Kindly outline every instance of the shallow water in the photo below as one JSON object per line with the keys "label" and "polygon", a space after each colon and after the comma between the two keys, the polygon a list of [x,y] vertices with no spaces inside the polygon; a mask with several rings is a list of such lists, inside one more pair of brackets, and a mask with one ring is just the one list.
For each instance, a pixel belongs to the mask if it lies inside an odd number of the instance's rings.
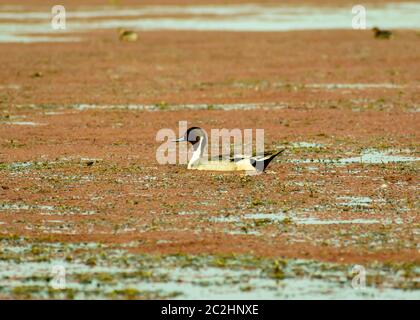
{"label": "shallow water", "polygon": [[[393,289],[379,290],[375,288],[366,288],[363,290],[355,290],[347,283],[333,282],[320,279],[300,278],[288,279],[284,279],[280,281],[273,279],[261,278],[258,271],[252,270],[235,270],[216,268],[204,268],[202,269],[176,269],[171,271],[171,276],[177,281],[162,283],[154,283],[146,287],[149,289],[154,289],[166,291],[177,291],[183,293],[176,298],[183,299],[300,299],[361,299],[365,298],[378,299],[394,298],[397,297],[404,298],[415,297],[415,293]],[[209,285],[200,284],[200,280],[211,284]],[[145,289],[144,285],[138,289]],[[251,288],[248,292],[246,287]]]}
{"label": "shallow water", "polygon": [[50,216],[75,215],[93,215],[97,213],[92,210],[82,210],[76,207],[70,207],[60,208],[55,206],[47,205],[30,204],[22,203],[4,203],[0,202],[0,211],[9,211],[15,213],[23,212],[28,211],[39,211],[39,215]]}
{"label": "shallow water", "polygon": [[362,219],[342,220],[320,219],[313,217],[299,217],[294,214],[290,214],[286,215],[282,213],[268,214],[270,213],[257,213],[253,214],[246,214],[243,216],[237,216],[221,217],[211,218],[210,221],[217,222],[232,223],[236,223],[241,222],[247,220],[265,220],[273,222],[284,222],[288,220],[293,223],[297,224],[308,225],[321,225],[344,224],[373,224],[380,223],[380,221],[375,219]]}
{"label": "shallow water", "polygon": [[320,143],[312,142],[294,142],[290,145],[294,148],[321,148],[325,147],[325,145]]}
{"label": "shallow water", "polygon": [[44,123],[40,123],[28,121],[15,121],[13,122],[0,122],[0,126],[1,124],[10,125],[28,126],[38,126],[45,125]]}
{"label": "shallow water", "polygon": [[393,151],[385,151],[367,150],[358,157],[344,158],[339,160],[339,163],[344,164],[356,163],[377,164],[385,163],[402,162],[408,162],[419,161],[420,158],[410,156],[406,156],[391,154],[389,153]]}
{"label": "shallow water", "polygon": [[[32,298],[51,298],[50,293],[54,267],[60,266],[65,272],[65,289],[73,291],[73,299],[101,299],[111,297],[116,290],[128,290],[156,294],[160,297],[168,296],[183,299],[372,299],[414,299],[418,293],[414,290],[403,290],[399,287],[404,284],[405,279],[391,271],[384,270],[382,266],[366,267],[368,274],[378,276],[384,288],[367,285],[364,289],[354,290],[351,285],[351,265],[344,265],[306,260],[282,260],[280,264],[267,259],[256,259],[250,256],[228,258],[208,256],[187,256],[183,255],[159,256],[132,255],[124,251],[99,246],[93,243],[83,244],[71,244],[64,246],[60,243],[53,243],[38,245],[23,243],[19,245],[1,241],[0,252],[3,256],[0,262],[0,293],[4,296],[18,292],[31,292]],[[95,249],[106,249],[106,255],[95,255]],[[95,258],[96,264],[86,264],[87,257]],[[60,293],[58,289],[55,293],[60,297],[66,297],[66,291]],[[72,261],[67,261],[62,258],[72,254]],[[20,257],[17,262],[13,257]]]}
{"label": "shallow water", "polygon": [[371,198],[367,197],[344,196],[338,198],[338,201],[344,201],[339,203],[339,205],[341,205],[351,207],[368,207],[372,204],[373,200]]}
{"label": "shallow water", "polygon": [[334,159],[293,159],[289,162],[296,163],[318,163],[333,164],[342,165],[358,163],[363,164],[385,164],[389,163],[410,162],[420,161],[420,158],[412,156],[393,154],[399,152],[399,150],[383,150],[367,149],[362,152],[360,156],[346,158]]}
{"label": "shallow water", "polygon": [[337,89],[358,89],[362,90],[367,89],[400,89],[409,88],[413,86],[388,83],[320,83],[318,84],[305,84],[304,86],[305,88],[322,89],[332,90]]}
{"label": "shallow water", "polygon": [[[115,29],[120,27],[146,31],[151,30],[180,30],[233,31],[280,31],[330,29],[351,29],[353,15],[351,11],[352,7],[328,8],[276,5],[268,6],[253,4],[245,5],[167,6],[119,7],[104,7],[100,9],[85,7],[75,11],[67,11],[66,31],[54,31],[50,25],[50,12],[31,12],[20,6],[12,7],[0,7],[0,42],[33,42],[56,41],[78,41],[80,38],[68,38],[62,37],[56,38],[44,36],[37,38],[26,34],[47,34],[57,33],[62,35],[66,32],[83,32],[90,30],[103,29]],[[367,29],[377,25],[384,28],[402,29],[407,28],[416,29],[420,28],[420,19],[418,19],[420,8],[420,3],[399,3],[368,7]]]}

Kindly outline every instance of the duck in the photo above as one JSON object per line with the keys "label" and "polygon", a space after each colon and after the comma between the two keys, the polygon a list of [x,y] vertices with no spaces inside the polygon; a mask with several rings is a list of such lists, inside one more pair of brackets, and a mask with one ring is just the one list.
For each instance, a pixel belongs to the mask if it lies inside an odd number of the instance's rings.
{"label": "duck", "polygon": [[263,154],[255,156],[235,155],[228,157],[220,156],[215,159],[207,159],[204,155],[204,151],[207,144],[207,136],[204,131],[204,130],[199,127],[190,127],[183,136],[173,141],[174,142],[187,142],[191,144],[193,148],[192,156],[188,164],[187,169],[194,170],[223,171],[246,171],[249,173],[259,173],[263,172],[274,158],[285,151],[285,149],[273,152],[267,152]]}
{"label": "duck", "polygon": [[375,27],[371,29],[374,33],[374,37],[378,39],[390,39],[392,36],[392,32],[388,30],[384,30],[377,28],[379,27]]}
{"label": "duck", "polygon": [[124,30],[126,29],[119,28],[118,31],[120,41],[134,42],[138,40],[138,34],[135,32],[131,30]]}

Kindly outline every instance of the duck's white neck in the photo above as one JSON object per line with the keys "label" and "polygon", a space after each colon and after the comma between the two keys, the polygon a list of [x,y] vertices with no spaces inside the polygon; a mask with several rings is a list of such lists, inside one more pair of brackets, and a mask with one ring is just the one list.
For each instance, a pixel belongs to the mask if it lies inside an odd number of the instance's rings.
{"label": "duck's white neck", "polygon": [[205,144],[205,139],[201,137],[197,147],[195,146],[194,145],[194,150],[191,158],[188,164],[188,169],[190,169],[193,167],[198,165],[202,156],[204,152]]}

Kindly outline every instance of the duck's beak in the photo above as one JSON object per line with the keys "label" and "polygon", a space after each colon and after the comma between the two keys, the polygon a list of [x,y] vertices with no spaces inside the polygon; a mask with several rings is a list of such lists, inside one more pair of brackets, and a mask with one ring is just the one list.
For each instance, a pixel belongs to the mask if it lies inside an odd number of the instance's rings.
{"label": "duck's beak", "polygon": [[181,137],[181,138],[171,141],[173,142],[181,142],[186,141],[185,137]]}

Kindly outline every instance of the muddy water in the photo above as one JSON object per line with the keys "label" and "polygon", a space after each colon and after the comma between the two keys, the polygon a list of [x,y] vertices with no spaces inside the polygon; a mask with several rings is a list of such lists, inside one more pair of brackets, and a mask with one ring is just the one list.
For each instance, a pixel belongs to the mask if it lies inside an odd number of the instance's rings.
{"label": "muddy water", "polygon": [[[256,5],[193,6],[150,6],[127,8],[104,7],[99,10],[95,8],[84,8],[77,11],[67,12],[66,32],[80,32],[98,29],[130,28],[138,30],[173,30],[240,31],[280,31],[330,29],[352,29],[352,16],[351,7],[329,8],[321,8],[296,6],[265,6]],[[47,7],[44,12],[31,12],[20,6],[14,7],[0,7],[0,42],[34,42],[57,41],[77,41],[81,39],[73,37],[61,37],[65,32],[53,30],[50,25],[50,11]],[[420,22],[418,18],[420,10],[420,4],[412,3],[399,3],[367,8],[367,27],[378,26],[386,28],[401,29],[407,28],[414,29],[420,28]],[[37,34],[58,33],[60,37],[35,36]]]}

